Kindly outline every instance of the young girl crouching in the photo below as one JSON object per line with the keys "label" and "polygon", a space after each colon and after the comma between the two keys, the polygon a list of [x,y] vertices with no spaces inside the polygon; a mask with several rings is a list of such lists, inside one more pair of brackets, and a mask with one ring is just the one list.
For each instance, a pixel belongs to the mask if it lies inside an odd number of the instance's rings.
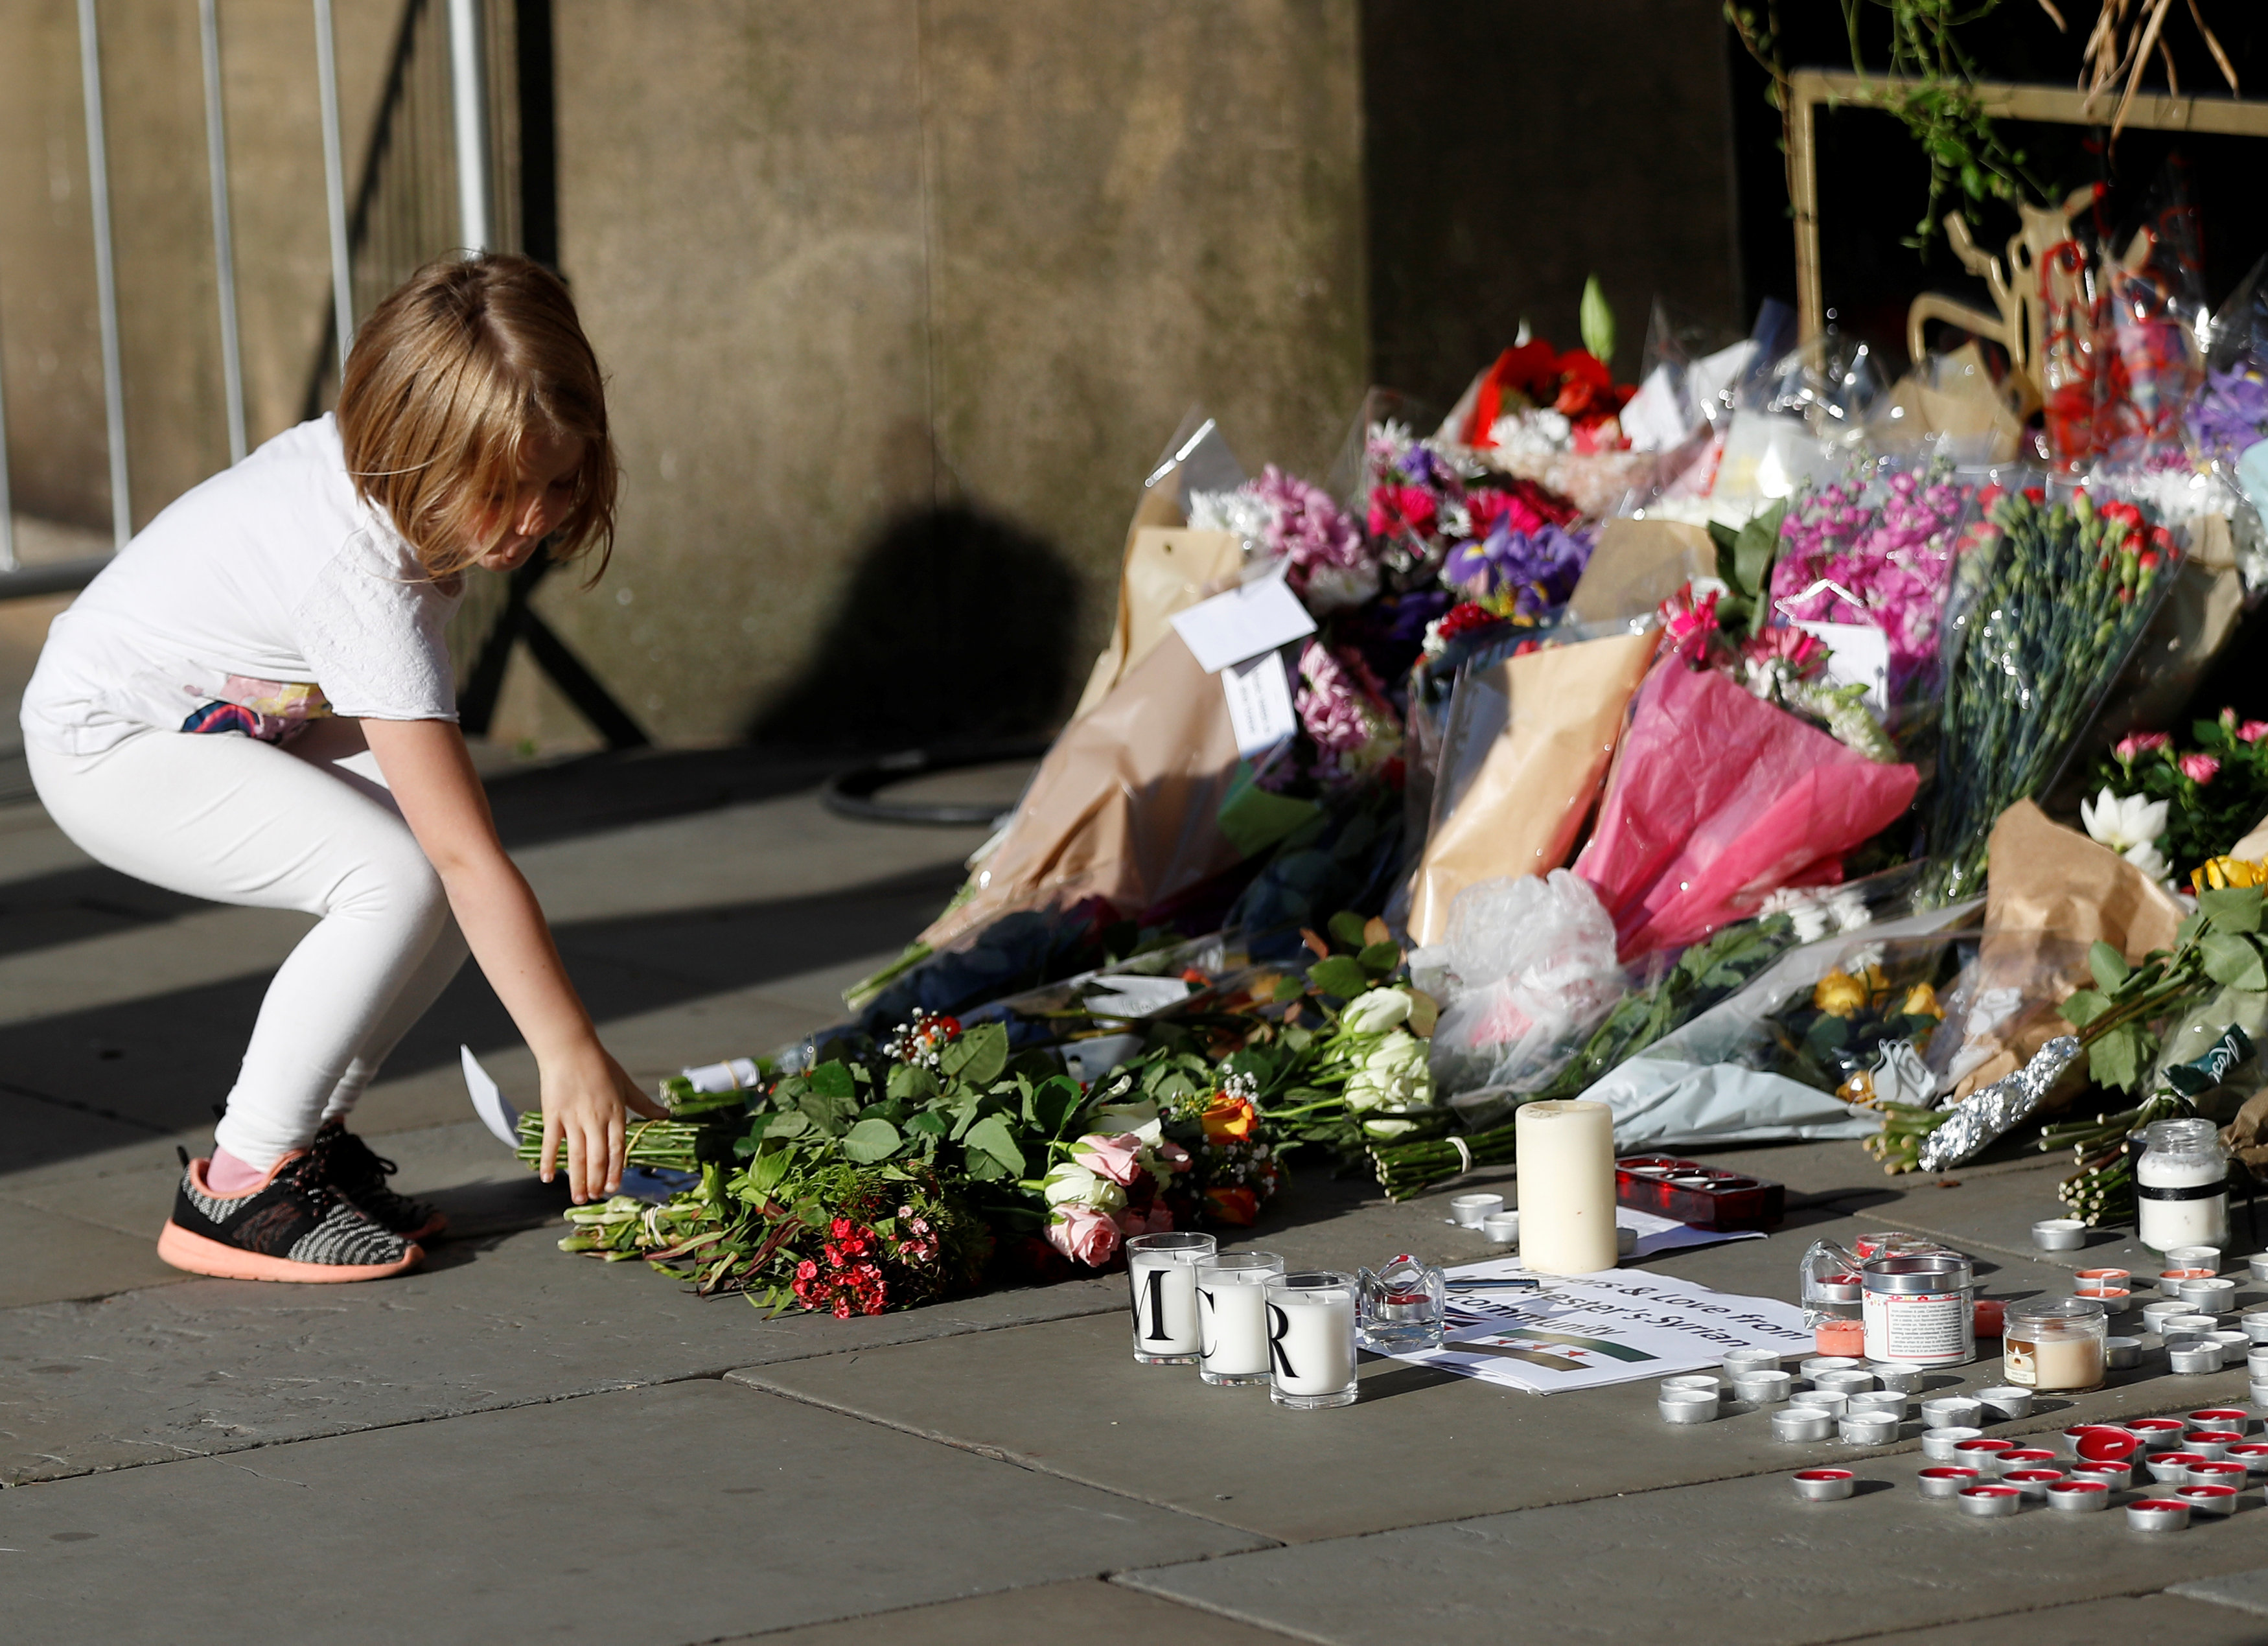
{"label": "young girl crouching", "polygon": [[446,1219],[387,1185],[392,1169],[344,1127],[345,1118],[394,1045],[455,974],[469,948],[539,1061],[548,1182],[563,1141],[578,1202],[620,1185],[627,1110],[659,1114],[607,1051],[565,973],[536,898],[501,845],[458,727],[444,628],[471,566],[508,572],[549,544],[556,558],[610,551],[616,474],[598,365],[561,283],[524,258],[486,256],[429,265],[372,313],[352,344],[335,413],[298,426],[180,498],[145,528],[54,623],[21,711],[31,774],[50,816],[92,859],[159,887],[218,902],[311,912],[320,921],[280,966],[266,994],[209,1159],[188,1160],[158,1255],[190,1273],[242,1279],[335,1282],[395,1275],[416,1265]]}

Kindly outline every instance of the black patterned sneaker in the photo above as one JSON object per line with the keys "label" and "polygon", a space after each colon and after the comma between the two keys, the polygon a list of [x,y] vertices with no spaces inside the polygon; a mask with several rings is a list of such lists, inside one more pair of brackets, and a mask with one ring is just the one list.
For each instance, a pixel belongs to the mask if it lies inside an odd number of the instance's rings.
{"label": "black patterned sneaker", "polygon": [[187,1160],[173,1212],[157,1243],[159,1258],[189,1273],[230,1279],[302,1282],[342,1282],[391,1277],[416,1266],[424,1255],[420,1246],[381,1227],[322,1179],[320,1159],[311,1149],[285,1155],[259,1185],[239,1195],[217,1196],[206,1186],[206,1159]]}
{"label": "black patterned sneaker", "polygon": [[386,1181],[399,1170],[394,1162],[377,1155],[362,1140],[347,1131],[342,1119],[325,1121],[316,1135],[311,1149],[320,1163],[321,1180],[342,1194],[374,1222],[406,1240],[421,1241],[438,1236],[447,1229],[447,1216],[435,1207],[396,1193]]}

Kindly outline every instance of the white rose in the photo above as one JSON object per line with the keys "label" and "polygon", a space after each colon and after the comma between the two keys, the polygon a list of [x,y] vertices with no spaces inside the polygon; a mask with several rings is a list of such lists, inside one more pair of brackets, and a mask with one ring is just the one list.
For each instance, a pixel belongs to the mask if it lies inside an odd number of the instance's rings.
{"label": "white rose", "polygon": [[1042,1180],[1042,1195],[1049,1207],[1084,1205],[1108,1214],[1123,1209],[1126,1199],[1123,1188],[1074,1161],[1064,1161],[1052,1167]]}
{"label": "white rose", "polygon": [[1360,1114],[1378,1111],[1396,1113],[1432,1107],[1435,1093],[1425,1044],[1402,1029],[1395,1029],[1367,1053],[1348,1081],[1344,1097],[1350,1110]]}
{"label": "white rose", "polygon": [[1397,988],[1374,988],[1353,999],[1341,1014],[1340,1027],[1355,1033],[1381,1033],[1403,1023],[1410,1014],[1412,1000],[1408,993]]}

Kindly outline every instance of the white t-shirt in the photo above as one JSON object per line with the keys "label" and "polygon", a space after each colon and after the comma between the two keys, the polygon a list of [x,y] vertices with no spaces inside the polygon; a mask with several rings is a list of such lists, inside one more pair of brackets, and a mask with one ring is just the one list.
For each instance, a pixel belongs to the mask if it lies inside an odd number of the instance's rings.
{"label": "white t-shirt", "polygon": [[52,626],[21,710],[26,739],[60,754],[98,754],[139,729],[240,733],[276,742],[321,714],[388,720],[456,720],[453,675],[443,630],[461,591],[460,579],[437,584],[383,513],[356,498],[334,418],[328,415],[287,432],[178,498],[138,534]]}

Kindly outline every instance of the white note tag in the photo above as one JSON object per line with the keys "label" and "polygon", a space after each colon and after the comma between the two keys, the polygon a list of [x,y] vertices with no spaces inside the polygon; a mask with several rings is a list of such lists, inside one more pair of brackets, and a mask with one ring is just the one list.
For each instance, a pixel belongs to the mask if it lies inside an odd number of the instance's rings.
{"label": "white note tag", "polygon": [[1314,632],[1317,625],[1282,577],[1271,575],[1213,597],[1172,616],[1171,623],[1205,671],[1213,674]]}
{"label": "white note tag", "polygon": [[1187,999],[1192,988],[1182,978],[1127,975],[1096,978],[1085,987],[1084,1002],[1090,1014],[1099,1018],[1126,1019],[1145,1018]]}
{"label": "white note tag", "polygon": [[1241,758],[1249,758],[1284,742],[1296,732],[1297,722],[1285,666],[1279,653],[1270,651],[1219,671]]}
{"label": "white note tag", "polygon": [[1829,679],[1837,685],[1858,684],[1866,687],[1866,706],[1879,717],[1888,710],[1888,644],[1886,633],[1873,625],[1817,622],[1798,622],[1793,625],[1825,643],[1830,653],[1827,671]]}

